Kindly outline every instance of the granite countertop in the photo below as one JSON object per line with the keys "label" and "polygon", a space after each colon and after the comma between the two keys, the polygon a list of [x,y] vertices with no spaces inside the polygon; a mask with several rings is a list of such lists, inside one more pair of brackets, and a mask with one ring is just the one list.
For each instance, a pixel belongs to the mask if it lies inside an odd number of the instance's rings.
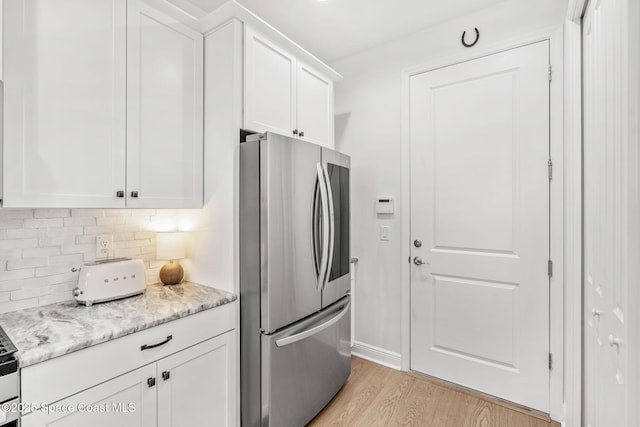
{"label": "granite countertop", "polygon": [[87,307],[74,301],[69,301],[0,314],[0,325],[18,349],[16,356],[21,368],[101,343],[234,301],[238,296],[228,292],[189,282],[184,282],[178,285],[164,286],[160,284],[148,285],[144,294],[119,300],[97,304]]}

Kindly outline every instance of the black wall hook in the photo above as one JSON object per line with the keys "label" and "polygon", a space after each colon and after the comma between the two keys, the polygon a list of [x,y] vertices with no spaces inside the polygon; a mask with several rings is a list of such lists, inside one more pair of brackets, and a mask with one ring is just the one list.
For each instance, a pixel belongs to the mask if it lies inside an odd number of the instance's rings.
{"label": "black wall hook", "polygon": [[476,36],[475,40],[471,43],[467,43],[465,40],[466,31],[463,32],[461,39],[462,45],[468,48],[472,47],[478,42],[480,35],[478,28],[474,28],[476,35]]}

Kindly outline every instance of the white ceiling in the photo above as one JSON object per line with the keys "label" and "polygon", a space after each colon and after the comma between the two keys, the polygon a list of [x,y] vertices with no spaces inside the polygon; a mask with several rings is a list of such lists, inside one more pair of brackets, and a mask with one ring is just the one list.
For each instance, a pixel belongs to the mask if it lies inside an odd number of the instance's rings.
{"label": "white ceiling", "polygon": [[[237,1],[323,61],[330,62],[459,16],[467,14],[504,0],[312,0],[237,0]],[[211,12],[226,0],[170,0],[179,5],[188,1],[205,12]]]}

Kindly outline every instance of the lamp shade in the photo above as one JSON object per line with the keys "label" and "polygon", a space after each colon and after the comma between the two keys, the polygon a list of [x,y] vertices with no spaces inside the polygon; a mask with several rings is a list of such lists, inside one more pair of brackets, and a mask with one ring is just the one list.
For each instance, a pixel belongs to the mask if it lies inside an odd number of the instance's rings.
{"label": "lamp shade", "polygon": [[185,246],[182,233],[176,232],[162,232],[157,234],[157,260],[177,260],[185,258]]}

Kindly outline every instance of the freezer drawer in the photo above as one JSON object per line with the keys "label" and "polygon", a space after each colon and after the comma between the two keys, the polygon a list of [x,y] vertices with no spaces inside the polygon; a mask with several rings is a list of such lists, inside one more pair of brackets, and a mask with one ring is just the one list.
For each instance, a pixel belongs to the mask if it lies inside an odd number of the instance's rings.
{"label": "freezer drawer", "polygon": [[262,336],[262,425],[273,427],[298,427],[303,426],[319,413],[340,389],[350,374],[350,296],[346,296],[335,304],[295,325],[275,334]]}

